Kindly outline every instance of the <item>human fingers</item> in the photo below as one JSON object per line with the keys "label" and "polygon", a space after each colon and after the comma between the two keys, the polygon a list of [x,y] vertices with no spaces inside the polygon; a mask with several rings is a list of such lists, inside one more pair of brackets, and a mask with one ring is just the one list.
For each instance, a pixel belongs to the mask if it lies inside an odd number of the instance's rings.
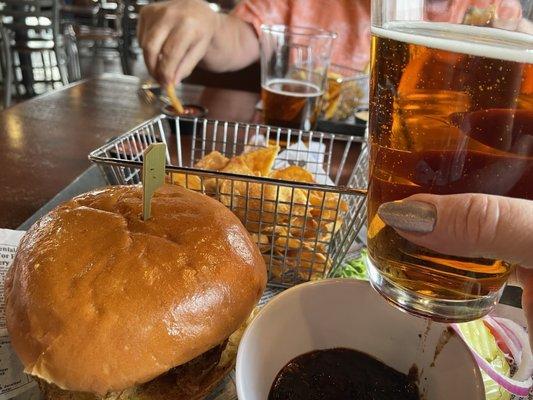
{"label": "human fingers", "polygon": [[519,23],[522,18],[522,8],[520,2],[517,0],[501,0],[496,9],[493,25],[494,27],[504,29],[511,30],[515,30],[518,26]]}
{"label": "human fingers", "polygon": [[157,78],[157,67],[160,55],[160,51],[168,36],[170,30],[168,26],[164,25],[157,25],[150,28],[146,34],[146,38],[144,41],[143,50],[143,54],[144,58],[147,68],[151,75]]}
{"label": "human fingers", "polygon": [[146,8],[142,8],[139,13],[138,17],[137,30],[136,35],[137,33],[137,38],[139,46],[140,47],[142,48],[143,44],[145,30],[146,28],[146,24],[145,22],[148,17],[145,13],[147,12],[143,10],[147,9]]}
{"label": "human fingers", "polygon": [[503,260],[516,264],[533,266],[533,201],[481,194],[434,195],[430,194],[417,194],[401,201],[385,203],[380,206],[378,214],[385,223],[393,228],[402,236],[413,243],[443,254],[468,257],[478,257]]}
{"label": "human fingers", "polygon": [[174,84],[176,80],[176,72],[179,66],[182,62],[187,52],[193,45],[197,38],[196,32],[181,25],[171,31],[161,49],[157,67],[157,75],[162,84]]}
{"label": "human fingers", "polygon": [[209,39],[204,37],[196,44],[191,47],[179,65],[176,71],[174,76],[175,82],[179,82],[191,74],[192,71],[204,56],[206,54],[209,44]]}
{"label": "human fingers", "polygon": [[533,348],[533,268],[516,267],[514,276],[515,275],[518,285],[523,288],[522,299],[522,306],[529,330],[529,335],[531,348]]}

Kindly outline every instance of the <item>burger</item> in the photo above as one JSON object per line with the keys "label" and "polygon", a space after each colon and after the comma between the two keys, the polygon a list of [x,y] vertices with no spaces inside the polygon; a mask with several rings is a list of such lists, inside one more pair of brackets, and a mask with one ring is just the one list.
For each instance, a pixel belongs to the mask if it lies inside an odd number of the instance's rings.
{"label": "burger", "polygon": [[192,400],[204,398],[233,368],[237,344],[242,328],[265,288],[266,268],[260,252],[237,217],[216,200],[177,186],[163,186],[153,195],[151,219],[142,220],[142,189],[138,186],[115,186],[83,194],[61,205],[40,219],[24,236],[6,280],[6,319],[12,345],[28,373],[36,379],[46,399],[65,399]]}

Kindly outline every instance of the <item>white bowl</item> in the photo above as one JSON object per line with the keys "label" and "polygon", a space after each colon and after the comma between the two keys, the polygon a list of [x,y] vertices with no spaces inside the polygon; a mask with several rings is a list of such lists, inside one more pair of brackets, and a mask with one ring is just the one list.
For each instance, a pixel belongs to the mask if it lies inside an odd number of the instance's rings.
{"label": "white bowl", "polygon": [[438,342],[447,336],[447,325],[433,322],[400,312],[390,305],[365,282],[348,279],[320,281],[299,285],[283,292],[264,307],[245,332],[238,351],[236,370],[237,395],[240,400],[266,400],[275,376],[294,357],[313,350],[344,347],[365,352],[401,372],[407,373],[414,363],[420,372],[420,391],[426,400],[481,400],[485,398],[480,372],[471,354],[464,343],[454,334],[435,357]]}

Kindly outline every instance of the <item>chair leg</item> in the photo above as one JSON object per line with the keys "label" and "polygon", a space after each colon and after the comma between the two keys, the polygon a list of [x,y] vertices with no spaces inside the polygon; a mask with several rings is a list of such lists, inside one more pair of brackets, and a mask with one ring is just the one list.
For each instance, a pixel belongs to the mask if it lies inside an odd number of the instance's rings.
{"label": "chair leg", "polygon": [[22,88],[22,84],[20,83],[19,82],[19,75],[17,75],[17,72],[20,72],[21,68],[17,63],[16,65],[15,57],[15,53],[12,52],[11,55],[12,56],[11,61],[12,68],[11,69],[13,78],[14,76],[14,81],[13,83],[16,94],[18,97],[22,97],[25,93]]}
{"label": "chair leg", "polygon": [[65,41],[65,48],[67,60],[67,66],[69,81],[76,81],[81,79],[81,70],[79,60],[79,55],[76,38],[72,26],[66,28],[64,35]]}
{"label": "chair leg", "polygon": [[123,39],[119,39],[118,48],[119,53],[121,62],[122,70],[123,74],[128,75],[132,75],[130,64],[129,56],[128,47]]}
{"label": "chair leg", "polygon": [[54,47],[54,51],[57,65],[59,70],[60,76],[61,81],[63,85],[67,85],[69,83],[68,74],[66,63],[66,56],[65,51],[63,48],[59,48],[57,42]]}
{"label": "chair leg", "polygon": [[3,103],[5,109],[11,105],[12,93],[12,87],[13,79],[12,70],[13,72],[12,62],[8,36],[6,31],[0,26],[1,44],[1,51],[4,55],[4,65],[5,69],[3,79],[4,77],[3,88]]}
{"label": "chair leg", "polygon": [[71,65],[72,73],[72,79],[75,80],[80,80],[81,78],[81,69],[79,59],[79,55],[78,51],[77,42],[74,40],[72,40],[69,45],[69,49],[70,53],[69,56],[69,65]]}

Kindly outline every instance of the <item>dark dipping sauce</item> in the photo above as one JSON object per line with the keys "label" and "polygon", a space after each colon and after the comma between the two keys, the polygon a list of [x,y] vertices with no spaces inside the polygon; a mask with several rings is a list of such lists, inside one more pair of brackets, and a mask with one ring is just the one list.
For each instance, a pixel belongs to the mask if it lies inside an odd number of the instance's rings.
{"label": "dark dipping sauce", "polygon": [[313,351],[299,356],[290,361],[277,375],[269,393],[268,400],[341,400],[345,399],[378,400],[382,399],[407,400],[420,400],[418,388],[413,378],[399,372],[365,353],[345,348],[335,348],[333,349]]}
{"label": "dark dipping sauce", "polygon": [[198,117],[204,117],[206,114],[206,110],[203,106],[193,105],[185,104],[187,105],[183,105],[184,113],[179,113],[173,106],[169,105],[164,107],[164,111],[167,115],[193,118]]}

